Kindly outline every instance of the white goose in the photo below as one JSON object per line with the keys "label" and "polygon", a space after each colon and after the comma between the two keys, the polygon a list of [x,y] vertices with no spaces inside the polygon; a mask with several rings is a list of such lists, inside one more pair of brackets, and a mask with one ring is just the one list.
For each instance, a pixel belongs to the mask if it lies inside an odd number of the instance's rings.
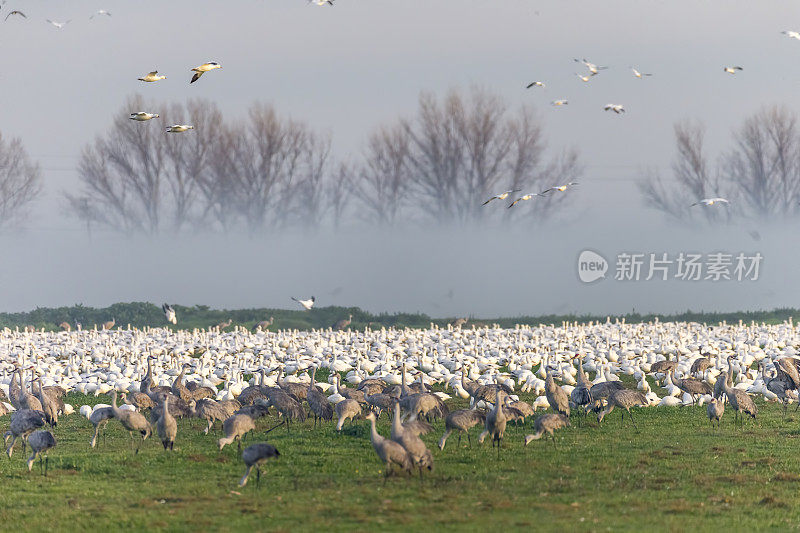
{"label": "white goose", "polygon": [[151,113],[140,111],[141,112],[130,113],[130,120],[141,121],[148,121],[154,118],[159,118],[159,114],[155,113]]}
{"label": "white goose", "polygon": [[162,75],[158,75],[158,71],[154,70],[142,77],[137,79],[144,82],[155,82],[161,80],[166,79],[166,76]]}
{"label": "white goose", "polygon": [[191,79],[190,84],[196,82],[204,73],[212,70],[221,68],[220,64],[212,61],[203,64],[197,67],[189,69],[195,73]]}
{"label": "white goose", "polygon": [[191,129],[195,129],[193,125],[176,124],[166,128],[166,132],[170,133],[180,133],[185,132]]}

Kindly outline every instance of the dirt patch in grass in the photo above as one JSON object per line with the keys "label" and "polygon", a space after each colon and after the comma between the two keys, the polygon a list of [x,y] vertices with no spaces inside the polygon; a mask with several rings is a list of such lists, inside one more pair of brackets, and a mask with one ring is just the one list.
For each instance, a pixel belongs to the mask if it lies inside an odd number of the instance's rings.
{"label": "dirt patch in grass", "polygon": [[193,454],[186,457],[189,461],[202,463],[207,461],[207,457],[203,455],[195,454]]}
{"label": "dirt patch in grass", "polygon": [[782,472],[775,475],[772,479],[773,481],[788,482],[796,482],[800,481],[800,474],[790,473],[786,473]]}
{"label": "dirt patch in grass", "polygon": [[767,496],[758,501],[759,505],[777,508],[785,508],[789,506],[786,503],[771,496]]}

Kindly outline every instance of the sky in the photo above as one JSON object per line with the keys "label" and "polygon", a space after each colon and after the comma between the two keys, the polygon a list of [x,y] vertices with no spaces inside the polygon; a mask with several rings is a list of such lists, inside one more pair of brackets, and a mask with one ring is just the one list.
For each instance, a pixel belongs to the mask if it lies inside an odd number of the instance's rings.
{"label": "sky", "polygon": [[[337,0],[335,7],[318,7],[299,0],[184,1],[8,1],[0,15],[19,8],[29,17],[0,22],[0,43],[6,51],[1,77],[0,133],[21,139],[43,171],[45,196],[31,207],[27,230],[0,235],[7,259],[0,264],[0,310],[76,304],[99,305],[135,300],[230,307],[290,307],[289,296],[316,295],[321,305],[355,305],[374,311],[424,311],[436,316],[509,316],[546,313],[762,309],[794,304],[798,295],[784,282],[797,274],[797,255],[789,247],[795,228],[741,220],[719,229],[677,225],[641,203],[636,184],[650,168],[668,175],[674,153],[673,124],[695,118],[706,124],[708,152],[716,159],[731,145],[732,131],[761,106],[779,104],[798,109],[800,43],[779,32],[800,27],[800,5],[796,2],[695,1]],[[149,99],[175,102],[198,96],[216,102],[227,116],[242,116],[254,101],[264,102],[332,136],[334,156],[343,159],[357,157],[367,135],[377,126],[413,112],[421,90],[443,95],[450,89],[478,86],[504,96],[511,106],[533,105],[542,121],[551,151],[577,147],[586,168],[567,210],[548,228],[457,228],[379,232],[355,228],[251,237],[216,235],[150,239],[97,232],[90,241],[79,224],[65,216],[60,194],[77,186],[75,168],[82,149],[96,137],[104,135],[126,97],[137,92]],[[619,251],[664,252],[763,252],[762,278],[752,283],[579,281],[575,259],[583,249],[595,249],[611,262]],[[584,70],[573,58],[584,58],[609,68],[585,84],[574,75]],[[211,59],[224,66],[190,86],[190,68]],[[156,68],[168,79],[147,85],[136,79]],[[602,111],[606,103],[622,103],[628,112],[621,116]],[[631,75],[630,65],[654,76],[640,80]],[[533,79],[547,83],[545,89],[524,89]],[[745,68],[733,77],[722,70],[733,64]],[[72,21],[60,31],[44,20]],[[570,105],[554,109],[549,101],[567,98]],[[107,9],[113,16],[88,18],[97,9]],[[758,229],[761,241],[748,235]]]}

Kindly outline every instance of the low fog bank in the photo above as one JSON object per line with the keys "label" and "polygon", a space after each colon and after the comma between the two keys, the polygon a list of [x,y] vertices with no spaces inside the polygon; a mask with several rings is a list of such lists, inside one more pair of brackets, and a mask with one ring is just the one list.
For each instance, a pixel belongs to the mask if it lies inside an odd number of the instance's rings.
{"label": "low fog bank", "polygon": [[[204,304],[217,308],[271,307],[294,308],[290,296],[316,296],[318,305],[358,306],[372,312],[424,312],[437,317],[452,316],[501,317],[538,314],[655,312],[755,310],[797,305],[798,290],[791,282],[798,272],[798,258],[789,228],[746,225],[704,230],[658,223],[645,224],[639,218],[602,224],[579,222],[538,229],[447,229],[382,232],[345,231],[314,234],[288,234],[255,238],[217,235],[170,238],[128,238],[111,234],[95,234],[90,241],[84,233],[33,232],[0,237],[6,256],[0,267],[3,298],[0,307],[4,312],[76,304],[103,306],[122,301],[172,302],[185,305]],[[669,253],[672,260],[679,252],[763,254],[758,281],[618,281],[614,279],[617,253]],[[587,285],[578,279],[577,257],[585,248],[599,253],[610,262],[606,278]],[[647,276],[648,260],[642,267],[642,278]],[[669,275],[674,276],[677,267],[672,264]]]}

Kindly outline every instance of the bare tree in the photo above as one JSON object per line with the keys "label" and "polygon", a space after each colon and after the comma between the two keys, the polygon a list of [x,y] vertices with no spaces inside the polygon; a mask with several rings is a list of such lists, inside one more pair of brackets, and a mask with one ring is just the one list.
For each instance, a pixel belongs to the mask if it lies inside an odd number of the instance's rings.
{"label": "bare tree", "polygon": [[0,134],[0,227],[10,227],[21,222],[26,216],[26,207],[40,195],[42,189],[41,176],[39,166],[31,161],[20,139],[15,138],[7,142]]}
{"label": "bare tree", "polygon": [[721,167],[735,199],[741,210],[755,217],[794,216],[800,212],[800,136],[797,113],[785,107],[775,107],[765,108],[746,120],[743,126],[734,136],[735,148],[723,158]]}
{"label": "bare tree", "polygon": [[326,186],[327,202],[330,210],[332,222],[335,229],[338,229],[345,218],[350,203],[353,179],[351,167],[345,163],[340,163],[336,172],[330,175]]}
{"label": "bare tree", "polygon": [[[69,191],[66,195],[70,210],[82,220],[101,223],[126,232],[156,233],[162,229],[178,231],[191,220],[196,184],[195,178],[206,163],[210,151],[211,139],[204,125],[212,125],[220,113],[213,104],[200,101],[192,102],[186,107],[180,105],[162,106],[160,118],[146,122],[129,120],[129,112],[155,108],[145,104],[140,96],[134,96],[127,101],[122,111],[115,117],[112,130],[84,150],[79,166],[82,190],[76,194]],[[196,129],[188,133],[172,135],[164,133],[163,123],[195,123]]]}
{"label": "bare tree", "polygon": [[687,121],[674,125],[677,153],[672,164],[673,180],[666,180],[656,171],[651,171],[647,179],[639,184],[641,194],[649,205],[675,219],[684,220],[691,219],[693,215],[713,220],[719,216],[718,210],[692,209],[691,205],[701,199],[724,194],[721,180],[717,172],[710,170],[704,147],[705,129],[701,123]]}
{"label": "bare tree", "polygon": [[[507,212],[481,207],[484,200],[502,189],[515,188],[537,192],[548,186],[560,184],[555,179],[575,179],[581,172],[576,153],[568,152],[548,163],[543,162],[545,147],[541,127],[530,109],[524,108],[513,114],[500,98],[474,88],[467,97],[453,90],[440,103],[430,94],[421,95],[417,116],[414,120],[401,122],[409,140],[406,170],[410,187],[410,197],[423,215],[442,223],[461,223],[480,220],[489,216],[510,216]],[[517,210],[516,216],[546,217],[558,203],[567,200],[567,196],[546,198],[534,208]]]}
{"label": "bare tree", "polygon": [[384,127],[379,129],[370,136],[364,155],[364,161],[357,173],[351,176],[350,180],[353,193],[362,204],[361,217],[370,222],[383,226],[391,226],[396,223],[401,209],[405,204],[410,184],[408,163],[411,137],[405,127],[401,124],[393,127]]}

